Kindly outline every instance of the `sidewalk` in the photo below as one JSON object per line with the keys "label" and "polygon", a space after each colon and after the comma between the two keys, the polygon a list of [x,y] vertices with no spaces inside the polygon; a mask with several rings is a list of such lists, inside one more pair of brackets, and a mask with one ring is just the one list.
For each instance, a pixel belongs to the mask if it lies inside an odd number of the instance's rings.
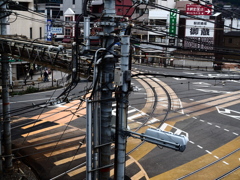
{"label": "sidewalk", "polygon": [[35,72],[32,78],[28,76],[26,80],[25,81],[25,77],[21,77],[19,80],[13,81],[13,85],[12,92],[18,92],[25,91],[29,88],[37,88],[38,90],[42,90],[57,87],[61,87],[65,86],[68,82],[69,74],[64,73],[59,71],[53,71],[49,76],[49,81],[47,82],[43,82],[44,77],[43,76],[43,72],[41,77],[41,71],[37,71],[39,72]]}

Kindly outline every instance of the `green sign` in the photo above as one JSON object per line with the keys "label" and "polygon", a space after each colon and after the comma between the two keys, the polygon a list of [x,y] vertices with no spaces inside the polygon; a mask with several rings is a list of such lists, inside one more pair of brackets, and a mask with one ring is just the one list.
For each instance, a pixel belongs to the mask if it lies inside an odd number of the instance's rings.
{"label": "green sign", "polygon": [[169,36],[173,36],[174,37],[176,36],[177,24],[177,11],[179,10],[175,9],[171,9],[170,13],[170,17],[169,30]]}

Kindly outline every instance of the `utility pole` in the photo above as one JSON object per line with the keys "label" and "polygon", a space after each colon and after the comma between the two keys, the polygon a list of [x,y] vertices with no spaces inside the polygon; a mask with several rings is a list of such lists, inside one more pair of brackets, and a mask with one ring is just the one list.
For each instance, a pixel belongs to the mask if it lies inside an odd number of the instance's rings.
{"label": "utility pole", "polygon": [[110,99],[112,98],[113,82],[114,75],[115,59],[109,52],[113,52],[114,48],[113,44],[114,42],[114,37],[111,33],[114,31],[115,21],[114,21],[116,13],[115,12],[115,0],[104,0],[104,12],[102,26],[103,24],[103,31],[104,35],[103,39],[103,43],[107,50],[106,54],[102,62],[101,95],[101,101],[100,105],[101,109],[100,128],[100,136],[99,163],[100,168],[99,173],[99,180],[109,180],[110,176],[110,171],[111,163],[110,159],[111,153],[111,128],[112,106],[112,102]]}
{"label": "utility pole", "polygon": [[129,60],[130,40],[130,36],[125,35],[121,37],[121,51],[120,70],[120,74],[122,74],[122,85],[118,87],[120,88],[119,93],[115,96],[117,96],[117,105],[118,111],[117,109],[116,126],[116,132],[115,153],[115,158],[114,175],[114,179],[117,180],[124,180],[125,172],[126,149],[126,137],[124,133],[123,132],[127,130],[127,121],[128,103],[129,87],[131,79],[131,74],[129,68]]}
{"label": "utility pole", "polygon": [[[8,57],[2,54],[1,55],[2,77],[2,105],[3,119],[1,120],[0,129],[1,134],[0,155],[0,172],[2,173],[3,170],[2,157],[4,155],[5,162],[4,166],[6,170],[10,170],[12,167],[12,150],[11,145],[12,147],[11,138],[11,134],[10,113],[9,92],[9,69],[10,69]],[[6,35],[7,33],[7,21],[6,6],[6,2],[2,1],[1,2],[0,6],[1,10],[1,35]],[[2,149],[1,150],[3,144],[4,150],[4,154],[3,154]]]}
{"label": "utility pole", "polygon": [[10,170],[12,167],[12,151],[11,132],[10,115],[10,111],[9,92],[9,62],[8,58],[4,55],[1,55],[2,74],[2,99],[3,117],[3,123],[1,123],[1,125],[3,124],[3,140],[4,154],[5,164],[4,166],[6,170]]}

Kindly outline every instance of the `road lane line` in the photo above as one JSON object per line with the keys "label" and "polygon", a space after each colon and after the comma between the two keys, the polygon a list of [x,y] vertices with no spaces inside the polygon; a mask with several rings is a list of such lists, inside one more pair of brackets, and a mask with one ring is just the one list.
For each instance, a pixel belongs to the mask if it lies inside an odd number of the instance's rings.
{"label": "road lane line", "polygon": [[210,151],[206,150],[205,150],[207,153],[212,154]]}

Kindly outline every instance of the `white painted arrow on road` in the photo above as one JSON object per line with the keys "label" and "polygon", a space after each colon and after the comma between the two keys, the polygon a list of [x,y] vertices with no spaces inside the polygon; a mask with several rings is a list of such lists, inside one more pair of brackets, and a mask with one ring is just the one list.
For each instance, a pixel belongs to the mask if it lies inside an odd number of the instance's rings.
{"label": "white painted arrow on road", "polygon": [[226,116],[232,117],[232,118],[240,120],[240,112],[224,108],[223,108],[216,106],[217,111],[218,109],[218,113],[219,113]]}

